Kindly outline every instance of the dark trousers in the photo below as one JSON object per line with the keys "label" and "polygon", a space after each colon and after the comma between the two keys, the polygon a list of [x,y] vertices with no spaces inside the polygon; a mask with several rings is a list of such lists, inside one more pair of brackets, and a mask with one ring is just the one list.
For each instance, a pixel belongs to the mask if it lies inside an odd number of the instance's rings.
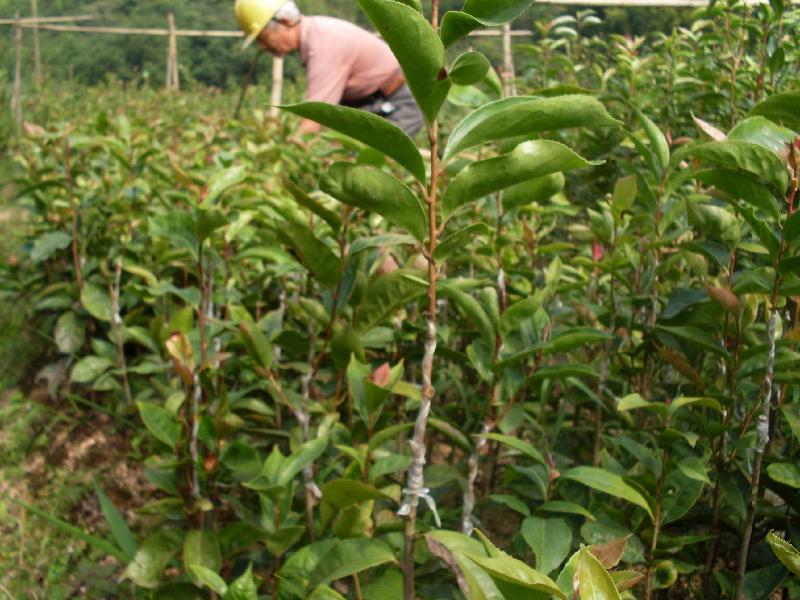
{"label": "dark trousers", "polygon": [[342,102],[346,105],[373,113],[388,119],[399,127],[411,137],[415,137],[424,126],[424,118],[406,83],[399,89],[392,96],[387,97],[380,91],[364,99],[350,102]]}

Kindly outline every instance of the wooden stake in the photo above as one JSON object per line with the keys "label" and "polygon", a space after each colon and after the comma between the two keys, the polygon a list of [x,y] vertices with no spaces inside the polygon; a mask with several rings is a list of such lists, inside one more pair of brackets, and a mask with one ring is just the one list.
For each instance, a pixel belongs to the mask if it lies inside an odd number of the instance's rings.
{"label": "wooden stake", "polygon": [[[36,82],[41,84],[42,78],[42,71],[39,34],[38,23],[34,23],[33,29],[34,45],[34,73]],[[38,18],[38,9],[37,0],[31,0],[32,14],[32,18],[37,21]]]}
{"label": "wooden stake", "polygon": [[173,13],[169,13],[168,18],[168,33],[169,37],[168,42],[167,72],[166,83],[166,89],[176,91],[180,90],[180,84],[179,67],[177,55],[177,42],[175,22]]}
{"label": "wooden stake", "polygon": [[281,57],[274,57],[273,60],[271,97],[271,103],[270,116],[273,118],[278,118],[280,112],[278,107],[282,104],[282,96],[284,73],[284,59]]}
{"label": "wooden stake", "polygon": [[512,35],[511,24],[508,23],[503,26],[503,43],[504,65],[503,81],[504,83],[504,95],[508,97],[517,95],[515,79],[515,67],[512,49]]}
{"label": "wooden stake", "polygon": [[15,76],[11,107],[18,134],[22,131],[23,118],[22,105],[22,51],[23,31],[18,12],[16,15],[17,23],[15,27],[16,30],[15,41],[16,61],[15,66]]}

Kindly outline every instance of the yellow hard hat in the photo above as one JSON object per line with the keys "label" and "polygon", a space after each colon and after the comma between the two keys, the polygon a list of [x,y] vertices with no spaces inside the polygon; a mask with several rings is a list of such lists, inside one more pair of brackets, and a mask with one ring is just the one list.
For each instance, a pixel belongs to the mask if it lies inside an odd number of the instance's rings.
{"label": "yellow hard hat", "polygon": [[273,18],[278,11],[288,0],[236,0],[235,7],[235,15],[241,29],[245,32],[246,37],[243,48],[245,48],[253,42]]}

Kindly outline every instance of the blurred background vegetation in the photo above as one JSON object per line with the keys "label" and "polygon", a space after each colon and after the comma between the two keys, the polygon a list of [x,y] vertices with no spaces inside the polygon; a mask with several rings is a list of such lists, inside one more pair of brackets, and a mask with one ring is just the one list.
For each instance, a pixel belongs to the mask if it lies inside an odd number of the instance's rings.
{"label": "blurred background vegetation", "polygon": [[[63,81],[72,78],[77,83],[93,85],[103,83],[110,78],[138,82],[143,85],[162,85],[165,77],[166,38],[155,38],[147,36],[95,35],[41,31],[42,61],[50,81]],[[80,15],[89,14],[98,18],[89,25],[140,27],[167,27],[167,13],[173,12],[178,28],[236,29],[231,0],[40,0],[39,5],[40,16]],[[249,53],[242,53],[234,39],[180,38],[179,57],[183,80],[219,87],[237,84],[249,67]],[[689,11],[670,8],[595,9],[603,21],[594,34],[615,33],[641,35],[655,31],[668,31],[689,17]],[[365,24],[365,20],[355,0],[297,0],[304,13],[332,15]],[[535,5],[524,18],[514,24],[517,29],[528,29],[534,21],[577,12],[581,8],[546,5]],[[0,38],[0,67],[7,82],[13,72],[14,50],[13,27],[5,27]],[[0,0],[0,18],[12,18],[18,10],[22,17],[31,15],[31,0]],[[301,76],[301,66],[295,56],[286,66],[289,79]],[[31,31],[26,29],[26,67],[32,64]],[[463,0],[444,0],[443,9],[460,9]],[[487,51],[497,59],[501,48],[495,43],[485,43]],[[269,69],[262,68],[262,77],[268,76]]]}

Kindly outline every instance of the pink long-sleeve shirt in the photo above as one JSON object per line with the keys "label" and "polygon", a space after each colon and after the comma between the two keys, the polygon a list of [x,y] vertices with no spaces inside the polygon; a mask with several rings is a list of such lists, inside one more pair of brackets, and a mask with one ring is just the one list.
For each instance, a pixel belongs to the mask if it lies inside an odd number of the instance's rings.
{"label": "pink long-sleeve shirt", "polygon": [[307,82],[306,100],[338,104],[342,102],[361,100],[393,82],[401,72],[400,66],[386,43],[374,34],[344,20],[321,16],[304,16],[300,23],[300,54],[307,71]]}

